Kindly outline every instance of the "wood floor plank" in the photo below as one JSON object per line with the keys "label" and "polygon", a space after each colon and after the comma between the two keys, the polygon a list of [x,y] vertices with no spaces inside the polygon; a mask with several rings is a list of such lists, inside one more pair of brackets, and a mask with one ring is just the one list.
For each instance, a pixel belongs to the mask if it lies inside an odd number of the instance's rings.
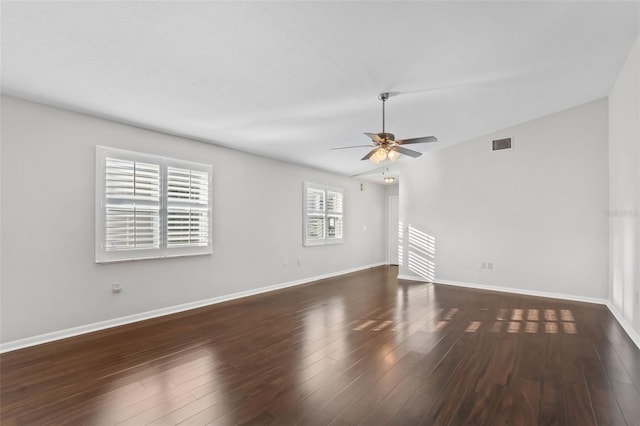
{"label": "wood floor plank", "polygon": [[450,424],[460,409],[462,401],[470,394],[476,385],[480,375],[480,371],[485,365],[474,361],[474,353],[468,349],[466,349],[460,361],[447,380],[440,393],[434,399],[432,407],[427,413],[423,420],[435,424]]}
{"label": "wood floor plank", "polygon": [[373,268],[308,284],[187,311],[7,353],[0,355],[0,424],[5,425],[67,424],[72,425],[164,425],[291,424],[498,425],[571,425],[636,424],[640,416],[640,352],[606,308],[598,305],[397,280],[397,267]]}
{"label": "wood floor plank", "polygon": [[384,425],[389,423],[396,415],[399,411],[408,401],[415,392],[423,379],[408,373],[375,408],[371,412],[368,416],[365,417],[362,423],[374,425]]}
{"label": "wood floor plank", "polygon": [[586,385],[582,383],[568,383],[564,385],[563,394],[564,404],[566,416],[566,424],[570,426],[594,426],[597,424],[590,401],[588,390]]}
{"label": "wood floor plank", "polygon": [[431,407],[433,402],[434,397],[418,390],[416,390],[413,394],[388,423],[391,425],[415,425],[419,424]]}
{"label": "wood floor plank", "polygon": [[640,419],[640,393],[635,385],[614,381],[610,381],[611,385],[617,401],[626,421],[630,425],[636,425]]}
{"label": "wood floor plank", "polygon": [[581,362],[594,414],[598,425],[623,425],[627,424],[620,410],[615,394],[612,390],[609,380],[605,373],[603,366],[600,362],[592,359],[584,358]]}
{"label": "wood floor plank", "polygon": [[539,381],[520,377],[511,385],[515,392],[515,396],[510,416],[510,424],[517,425],[529,425],[534,426],[539,424],[539,411],[540,385]]}
{"label": "wood floor plank", "polygon": [[633,382],[625,367],[622,363],[613,346],[607,341],[595,343],[599,358],[608,377],[612,380],[631,384]]}
{"label": "wood floor plank", "polygon": [[565,413],[563,393],[563,385],[561,371],[561,366],[549,363],[544,365],[542,375],[542,381],[540,385],[539,416],[539,420],[538,424],[541,426],[558,426],[566,424],[565,419]]}

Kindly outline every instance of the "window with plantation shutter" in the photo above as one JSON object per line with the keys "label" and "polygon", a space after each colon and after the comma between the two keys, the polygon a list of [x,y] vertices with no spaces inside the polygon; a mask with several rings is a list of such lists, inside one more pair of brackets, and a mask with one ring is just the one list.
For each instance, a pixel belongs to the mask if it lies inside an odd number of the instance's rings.
{"label": "window with plantation shutter", "polygon": [[343,242],[343,192],[341,189],[305,182],[304,187],[303,199],[304,205],[304,216],[303,220],[304,226],[304,234],[303,245],[308,246],[330,244]]}
{"label": "window with plantation shutter", "polygon": [[211,233],[211,166],[203,164],[103,147],[96,148],[96,263],[204,254],[212,254]]}

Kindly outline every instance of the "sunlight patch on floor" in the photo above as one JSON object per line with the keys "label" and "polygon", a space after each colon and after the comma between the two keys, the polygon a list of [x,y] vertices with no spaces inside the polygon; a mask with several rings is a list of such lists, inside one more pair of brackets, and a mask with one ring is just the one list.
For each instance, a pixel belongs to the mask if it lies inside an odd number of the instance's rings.
{"label": "sunlight patch on floor", "polygon": [[[523,333],[528,334],[536,334],[540,333],[551,334],[563,333],[568,334],[579,334],[572,311],[568,309],[557,310],[553,309],[544,309],[502,308],[497,310],[494,322],[486,326],[489,333],[500,333],[504,331],[509,334]],[[414,325],[422,332],[440,332],[450,325],[456,322],[460,312],[460,308],[449,308],[447,309],[439,309],[423,322]],[[402,321],[397,323],[390,320],[369,320],[365,319],[351,323],[352,331],[382,331],[388,329],[395,332],[399,330],[401,325],[407,323]],[[473,320],[468,322],[465,333],[476,333],[482,330],[484,322],[480,320]],[[489,308],[480,308],[480,312],[488,312]],[[541,321],[542,315],[545,321]],[[440,315],[441,319],[437,319]]]}
{"label": "sunlight patch on floor", "polygon": [[469,324],[465,331],[465,332],[470,333],[475,333],[480,327],[482,323],[479,321],[473,321],[469,323]]}

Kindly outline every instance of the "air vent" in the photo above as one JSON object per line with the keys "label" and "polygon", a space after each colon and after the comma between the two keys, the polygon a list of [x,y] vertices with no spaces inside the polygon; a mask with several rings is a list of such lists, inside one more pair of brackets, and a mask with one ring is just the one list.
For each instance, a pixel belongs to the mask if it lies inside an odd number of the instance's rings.
{"label": "air vent", "polygon": [[511,149],[512,147],[512,138],[504,138],[502,139],[493,140],[492,143],[492,147],[493,151],[507,149]]}

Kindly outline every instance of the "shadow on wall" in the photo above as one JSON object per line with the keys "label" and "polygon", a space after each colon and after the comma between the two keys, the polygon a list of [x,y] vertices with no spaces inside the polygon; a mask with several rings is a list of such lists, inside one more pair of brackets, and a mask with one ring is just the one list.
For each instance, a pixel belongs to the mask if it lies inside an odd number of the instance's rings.
{"label": "shadow on wall", "polygon": [[[410,271],[423,278],[432,282],[435,278],[435,264],[436,242],[435,237],[422,231],[410,224],[408,227],[408,267]],[[399,232],[399,246],[402,246],[403,239],[402,232]],[[399,257],[401,252],[399,247]]]}

